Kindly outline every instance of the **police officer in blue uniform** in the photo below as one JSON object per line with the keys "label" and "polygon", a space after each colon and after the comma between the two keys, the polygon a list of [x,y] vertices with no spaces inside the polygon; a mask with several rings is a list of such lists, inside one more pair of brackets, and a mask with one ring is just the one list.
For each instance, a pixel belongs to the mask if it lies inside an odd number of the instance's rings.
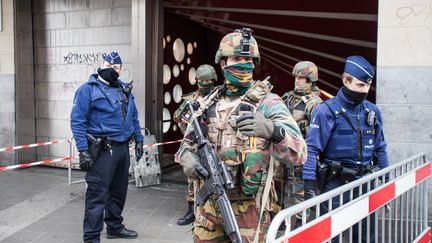
{"label": "police officer in blue uniform", "polygon": [[[374,76],[374,69],[362,56],[351,56],[346,59],[344,72],[342,76],[343,86],[334,98],[327,100],[316,108],[313,113],[309,132],[306,139],[308,155],[303,168],[303,176],[305,183],[305,200],[314,197],[316,192],[316,180],[324,182],[321,190],[324,193],[350,182],[376,170],[384,168],[388,166],[386,143],[384,138],[381,114],[377,106],[365,100]],[[318,158],[327,173],[316,175]],[[328,205],[323,202],[321,209],[322,214],[328,213]],[[332,209],[339,207],[339,199],[332,201]],[[374,226],[371,225],[370,241],[374,241]],[[363,230],[363,240],[365,240],[366,228],[362,226]],[[344,195],[344,203],[349,200],[349,195]],[[354,229],[354,241],[358,241],[357,234]],[[372,225],[374,220],[370,219]]]}
{"label": "police officer in blue uniform", "polygon": [[131,139],[135,140],[135,146],[136,160],[140,159],[143,153],[143,137],[140,130],[137,111],[131,91],[131,84],[126,84],[118,78],[121,71],[122,62],[118,52],[112,52],[104,58],[104,62],[95,74],[91,75],[86,83],[80,86],[75,95],[71,115],[71,128],[79,152],[80,168],[87,172],[85,177],[87,185],[85,204],[85,211],[83,227],[84,235],[84,242],[100,243],[100,234],[102,230],[104,220],[107,226],[107,238],[124,238],[131,239],[137,237],[137,232],[126,229],[122,223],[123,217],[121,216],[125,202],[128,184],[128,174],[130,162],[128,143]]}

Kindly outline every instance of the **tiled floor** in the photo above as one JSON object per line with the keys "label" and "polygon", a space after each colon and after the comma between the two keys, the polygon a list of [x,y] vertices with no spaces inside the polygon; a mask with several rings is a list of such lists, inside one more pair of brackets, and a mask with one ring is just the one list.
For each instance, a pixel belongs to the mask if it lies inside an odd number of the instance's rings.
{"label": "tiled floor", "polygon": [[[84,183],[67,186],[66,171],[52,168],[31,168],[26,170],[2,172],[0,179],[1,190],[0,199],[0,242],[11,243],[32,242],[39,243],[82,242],[82,225],[84,206]],[[101,237],[101,242],[150,242],[192,242],[191,231],[191,226],[178,227],[175,221],[185,213],[186,208],[185,195],[186,185],[167,183],[158,186],[142,188],[136,188],[134,184],[130,184],[125,208],[123,213],[125,225],[129,228],[138,231],[139,237],[135,240],[109,240],[105,238],[106,234],[104,230]],[[77,178],[82,177],[83,173],[73,172]]]}
{"label": "tiled floor", "polygon": [[[81,183],[70,186],[67,183],[67,170],[43,167],[33,167],[28,169],[13,171],[6,171],[0,172],[0,243],[19,243],[23,242],[42,243],[75,243],[82,242],[82,223],[83,219],[85,184]],[[156,242],[166,243],[173,242],[192,242],[191,226],[177,226],[176,221],[185,213],[186,207],[185,197],[186,191],[186,184],[178,184],[184,180],[182,171],[174,168],[167,172],[169,178],[165,182],[158,186],[142,188],[136,188],[134,184],[130,184],[125,208],[123,213],[125,225],[129,228],[138,231],[139,237],[135,240],[107,240],[105,231],[102,232],[101,242],[115,243],[120,242],[130,243],[137,242],[151,243]],[[74,180],[82,179],[84,172],[74,171]],[[429,180],[429,187],[432,187],[432,180]]]}

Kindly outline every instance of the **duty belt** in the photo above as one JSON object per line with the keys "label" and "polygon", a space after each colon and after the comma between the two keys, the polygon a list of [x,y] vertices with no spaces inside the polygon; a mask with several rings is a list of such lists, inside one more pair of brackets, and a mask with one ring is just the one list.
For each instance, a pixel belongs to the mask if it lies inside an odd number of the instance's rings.
{"label": "duty belt", "polygon": [[124,145],[128,143],[128,141],[119,142],[115,141],[107,141],[106,144],[110,144],[112,146],[119,146]]}
{"label": "duty belt", "polygon": [[380,169],[371,162],[367,165],[358,163],[354,165],[341,162],[337,161],[335,161],[324,159],[324,163],[328,165],[329,169],[329,172],[327,176],[326,180],[330,180],[335,178],[339,178],[347,183],[352,181],[367,174],[375,172],[379,170]]}
{"label": "duty belt", "polygon": [[109,149],[110,147],[117,146],[121,146],[129,143],[129,139],[125,141],[120,142],[112,140],[110,137],[98,137],[96,138],[100,138],[102,142],[102,147],[105,149]]}

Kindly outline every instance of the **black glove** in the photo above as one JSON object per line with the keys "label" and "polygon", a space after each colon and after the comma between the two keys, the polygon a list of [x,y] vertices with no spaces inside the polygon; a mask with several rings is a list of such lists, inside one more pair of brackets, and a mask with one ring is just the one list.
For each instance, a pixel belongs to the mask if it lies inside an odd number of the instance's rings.
{"label": "black glove", "polygon": [[79,153],[79,165],[81,170],[83,171],[87,171],[91,169],[94,165],[94,162],[88,150],[84,150]]}
{"label": "black glove", "polygon": [[139,141],[135,143],[135,153],[137,163],[142,157],[143,155],[143,142],[141,141]]}
{"label": "black glove", "polygon": [[316,188],[315,181],[313,180],[304,180],[304,200],[306,200],[310,199],[314,197],[316,197]]}

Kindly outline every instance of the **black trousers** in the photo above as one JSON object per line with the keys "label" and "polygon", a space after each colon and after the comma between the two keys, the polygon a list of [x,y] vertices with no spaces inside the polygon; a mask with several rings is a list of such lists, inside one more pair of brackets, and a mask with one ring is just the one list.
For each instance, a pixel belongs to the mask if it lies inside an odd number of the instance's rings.
{"label": "black trousers", "polygon": [[94,167],[89,170],[86,175],[87,188],[85,202],[85,211],[83,227],[84,234],[83,238],[85,242],[100,243],[100,235],[103,228],[103,221],[105,221],[107,228],[107,232],[115,233],[123,229],[124,225],[122,224],[123,218],[121,215],[123,210],[126,198],[128,183],[128,174],[130,162],[128,143],[111,147],[112,153],[108,150],[101,150]]}

